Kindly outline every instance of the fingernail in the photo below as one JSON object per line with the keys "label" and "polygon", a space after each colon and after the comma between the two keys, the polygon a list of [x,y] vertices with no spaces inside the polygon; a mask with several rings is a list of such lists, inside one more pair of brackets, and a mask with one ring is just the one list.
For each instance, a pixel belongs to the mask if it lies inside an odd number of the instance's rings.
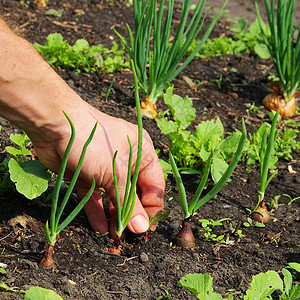
{"label": "fingernail", "polygon": [[149,223],[148,219],[146,219],[143,215],[139,214],[140,215],[137,215],[133,218],[130,221],[132,227],[135,233],[143,233],[147,231],[149,227]]}

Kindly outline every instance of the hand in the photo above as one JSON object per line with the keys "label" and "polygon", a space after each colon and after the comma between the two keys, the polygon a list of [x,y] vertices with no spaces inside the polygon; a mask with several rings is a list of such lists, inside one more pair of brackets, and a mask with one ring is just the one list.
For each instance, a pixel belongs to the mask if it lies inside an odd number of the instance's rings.
{"label": "hand", "polygon": [[[42,163],[54,172],[58,173],[62,158],[70,138],[71,131],[70,126],[62,111],[66,112],[74,124],[76,137],[69,158],[65,175],[70,178],[75,170],[84,144],[96,122],[99,123],[94,137],[88,148],[77,185],[80,196],[84,196],[90,187],[92,178],[94,177],[98,187],[86,205],[85,210],[92,228],[102,234],[109,231],[109,226],[104,211],[99,187],[103,187],[110,199],[110,232],[114,236],[116,224],[116,205],[112,169],[112,160],[114,152],[118,150],[117,160],[116,161],[121,199],[127,175],[127,165],[129,150],[127,134],[130,138],[133,146],[133,155],[136,155],[137,141],[137,126],[116,118],[111,117],[95,109],[83,100],[60,78],[27,41],[17,36],[0,19],[0,114],[28,134]],[[148,133],[144,132],[142,160],[137,185],[138,197],[128,228],[135,233],[145,232],[149,227],[148,216],[152,216],[163,208],[164,180],[161,167]],[[137,159],[133,156],[133,169]]]}
{"label": "hand", "polygon": [[[137,144],[137,126],[120,119],[108,116],[93,108],[86,104],[79,110],[80,114],[77,118],[73,117],[72,120],[75,126],[75,131],[76,137],[69,158],[67,168],[67,177],[71,178],[76,167],[83,145],[96,121],[99,123],[94,137],[88,148],[81,171],[81,176],[77,183],[77,191],[82,198],[90,188],[92,178],[95,178],[97,186],[104,188],[110,200],[109,210],[111,219],[110,224],[110,229],[104,212],[101,194],[101,192],[97,187],[85,207],[85,211],[92,228],[102,234],[109,231],[114,236],[117,224],[116,203],[112,170],[112,159],[115,151],[118,150],[116,165],[117,165],[118,177],[121,199],[124,193],[127,173],[129,150],[127,135],[129,136],[133,146],[133,160],[132,175],[135,167]],[[146,231],[149,226],[149,217],[154,215],[163,208],[164,184],[164,179],[160,164],[149,136],[144,130],[143,141],[143,151],[141,165],[137,184],[138,196],[128,228],[135,233],[141,233]],[[31,139],[39,158],[47,167],[56,172],[58,172],[63,154],[69,139],[69,134],[66,137],[56,141],[41,142],[31,135]],[[64,121],[65,126],[69,126],[68,122]],[[67,130],[63,128],[62,132]]]}

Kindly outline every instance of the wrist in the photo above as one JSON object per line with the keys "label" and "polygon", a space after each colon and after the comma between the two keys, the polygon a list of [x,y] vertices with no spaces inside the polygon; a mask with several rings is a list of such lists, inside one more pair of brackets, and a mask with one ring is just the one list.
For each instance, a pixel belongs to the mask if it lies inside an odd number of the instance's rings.
{"label": "wrist", "polygon": [[47,138],[54,139],[58,139],[70,132],[67,121],[62,112],[63,109],[71,118],[75,117],[75,110],[80,109],[84,102],[51,68],[39,55],[29,43],[23,39],[18,37],[8,30],[3,30],[0,23],[0,114],[20,128],[26,131],[29,135],[37,137],[41,140]]}

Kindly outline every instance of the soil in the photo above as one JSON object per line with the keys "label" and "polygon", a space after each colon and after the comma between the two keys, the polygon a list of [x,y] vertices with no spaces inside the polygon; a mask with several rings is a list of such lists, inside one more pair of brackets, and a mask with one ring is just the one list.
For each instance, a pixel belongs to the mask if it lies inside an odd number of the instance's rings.
{"label": "soil", "polygon": [[[254,208],[258,197],[259,181],[259,171],[257,167],[247,174],[245,165],[240,163],[234,172],[232,179],[212,201],[203,206],[192,220],[192,228],[196,238],[196,246],[191,251],[174,246],[174,238],[180,226],[183,216],[181,211],[175,182],[169,178],[166,182],[165,207],[172,209],[169,218],[159,223],[156,232],[148,235],[147,239],[142,235],[127,234],[122,254],[117,256],[107,252],[113,241],[107,236],[102,236],[92,231],[84,214],[80,214],[61,235],[55,248],[54,258],[57,267],[49,271],[41,269],[38,264],[47,245],[43,228],[50,212],[50,205],[42,206],[13,192],[1,195],[0,226],[0,263],[5,263],[7,274],[1,276],[0,280],[17,290],[25,290],[36,285],[54,290],[65,299],[156,299],[161,296],[167,299],[165,290],[171,294],[172,299],[196,299],[194,295],[186,289],[177,286],[181,277],[189,273],[210,273],[214,279],[214,290],[224,295],[232,292],[236,295],[243,293],[249,284],[252,276],[271,269],[279,271],[290,262],[300,262],[299,200],[287,205],[289,198],[280,197],[278,208],[271,213],[271,221],[263,228],[250,227],[246,228],[241,225],[247,218],[247,208]],[[213,119],[219,116],[226,130],[231,132],[241,127],[241,117],[245,118],[248,131],[253,133],[268,117],[265,110],[258,114],[248,113],[247,108],[253,103],[260,107],[262,99],[267,93],[268,82],[265,72],[273,69],[271,60],[263,61],[255,56],[227,56],[194,61],[174,80],[175,92],[184,97],[189,95],[198,114],[193,126],[204,120]],[[123,33],[125,22],[132,23],[132,12],[125,2],[98,0],[49,1],[46,9],[31,3],[20,5],[20,1],[2,0],[2,15],[13,23],[16,30],[31,42],[45,43],[48,33],[59,32],[71,43],[80,38],[85,38],[92,44],[101,43],[110,47],[112,38],[118,40],[112,30],[114,26]],[[135,118],[132,74],[128,69],[115,74],[85,73],[76,74],[72,71],[56,70],[70,86],[92,105],[107,113],[136,123]],[[278,162],[279,171],[268,187],[267,202],[272,195],[287,194],[293,198],[299,196],[300,155],[294,151],[292,160]],[[209,219],[231,218],[216,233],[228,234],[233,244],[220,244],[212,242],[205,242],[199,220],[204,218]],[[155,147],[160,150],[161,157],[167,157],[169,137],[162,135],[153,120],[144,119],[142,123],[153,139]],[[230,13],[233,8],[233,15],[254,19],[253,0],[230,0]],[[5,157],[5,147],[10,144],[9,134],[20,131],[1,118],[1,160]],[[211,36],[220,36],[228,31],[229,21],[222,16]],[[183,74],[195,80],[209,82],[196,89],[191,89],[183,79]],[[22,295],[0,289],[0,299],[22,299]],[[184,180],[189,197],[195,190],[194,177],[186,176]],[[45,15],[46,10],[63,8],[63,16],[59,19]],[[230,234],[230,223],[240,228],[245,236],[239,239]],[[104,96],[114,76],[116,79],[107,103]],[[221,73],[224,77],[220,88],[210,80],[219,79]],[[166,109],[161,100],[157,103],[160,110]],[[51,186],[42,198],[43,200],[51,193]],[[79,199],[74,191],[72,205]],[[223,1],[211,1],[216,7]],[[288,165],[292,166],[294,173],[289,172]],[[298,115],[291,119],[300,122]],[[78,20],[78,9],[83,13]],[[294,281],[299,283],[299,276]]]}

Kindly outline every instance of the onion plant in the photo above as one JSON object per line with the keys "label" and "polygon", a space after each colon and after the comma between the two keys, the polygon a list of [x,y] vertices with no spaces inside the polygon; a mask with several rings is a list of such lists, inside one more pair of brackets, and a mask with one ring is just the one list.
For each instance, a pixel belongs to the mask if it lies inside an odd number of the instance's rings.
{"label": "onion plant", "polygon": [[175,160],[171,152],[170,153],[170,161],[172,169],[173,174],[175,178],[178,189],[181,206],[184,214],[184,218],[181,231],[177,234],[176,242],[178,245],[183,246],[188,248],[192,248],[194,244],[194,238],[192,233],[190,229],[189,221],[192,215],[196,214],[196,211],[210,200],[221,190],[228,180],[235,168],[239,160],[244,149],[244,146],[247,138],[247,134],[245,124],[243,119],[242,122],[242,133],[237,149],[233,158],[231,162],[222,176],[211,189],[201,198],[200,198],[204,189],[207,185],[207,182],[210,170],[210,166],[213,155],[212,151],[207,161],[204,169],[203,176],[200,182],[192,199],[188,205],[188,203],[185,190],[180,174],[176,165]]}
{"label": "onion plant", "polygon": [[[144,97],[141,106],[143,111],[149,111],[148,117],[156,118],[157,113],[155,107],[156,100],[162,95],[165,83],[170,82],[189,64],[205,43],[227,2],[227,0],[212,21],[198,45],[190,55],[184,58],[189,48],[199,33],[204,23],[204,19],[202,19],[202,14],[205,6],[206,0],[199,1],[192,16],[190,21],[188,21],[189,11],[191,0],[184,0],[182,3],[182,10],[179,24],[174,35],[174,40],[170,43],[171,36],[174,28],[173,22],[174,0],[161,0],[159,5],[157,0],[133,0],[133,10],[135,26],[135,35],[127,23],[126,26],[129,38],[129,44],[126,39],[117,32],[116,33],[124,44],[134,64],[138,78],[138,82]],[[167,10],[164,14],[164,6],[167,6]],[[184,61],[180,64],[183,57]]]}
{"label": "onion plant", "polygon": [[115,254],[120,254],[121,248],[121,238],[124,231],[129,221],[132,214],[135,203],[136,197],[136,186],[140,167],[142,154],[143,134],[143,130],[139,92],[137,77],[134,65],[132,60],[132,66],[134,78],[135,92],[136,107],[138,128],[138,139],[137,156],[133,176],[131,176],[132,164],[132,145],[129,137],[127,137],[130,149],[129,153],[127,175],[123,202],[121,205],[121,199],[120,195],[117,175],[116,164],[117,150],[114,154],[112,163],[113,167],[114,185],[115,191],[117,212],[117,216],[118,222],[116,232],[116,237],[113,246],[108,250]]}
{"label": "onion plant", "polygon": [[[271,35],[270,39],[267,38],[263,25],[258,6],[258,1],[255,0],[255,4],[257,16],[265,43],[267,45],[275,66],[279,81],[275,84],[273,84],[271,89],[273,93],[265,97],[263,102],[266,108],[270,110],[279,110],[282,116],[293,116],[296,111],[296,103],[295,98],[296,94],[299,90],[300,84],[300,36],[299,32],[300,24],[294,28],[294,18],[295,4],[296,0],[277,0],[277,4],[275,4],[275,0],[271,0],[270,4],[268,0],[264,1],[270,29]],[[276,5],[277,7],[277,12],[275,10]]]}
{"label": "onion plant", "polygon": [[277,111],[273,116],[269,137],[268,136],[267,131],[264,131],[261,144],[260,151],[260,187],[258,201],[256,206],[252,212],[251,211],[251,216],[254,220],[262,223],[266,223],[270,217],[267,209],[266,208],[264,198],[266,189],[268,185],[273,178],[277,174],[278,169],[271,174],[269,178],[268,177],[269,165],[271,156],[274,149],[274,145],[277,135],[277,130],[276,128],[279,111]]}
{"label": "onion plant", "polygon": [[67,166],[68,159],[75,137],[75,128],[72,121],[65,112],[63,112],[67,119],[71,127],[71,136],[64,154],[59,171],[57,177],[52,197],[52,202],[50,220],[50,230],[48,221],[46,222],[45,229],[45,233],[49,246],[40,264],[43,268],[50,268],[54,267],[54,262],[52,257],[53,253],[54,246],[57,241],[59,237],[60,232],[72,221],[88,201],[92,194],[94,190],[95,186],[95,178],[92,179],[92,185],[88,192],[69,215],[66,218],[61,224],[59,224],[62,214],[67,203],[73,190],[79,175],[83,162],[86,152],[88,146],[92,140],[97,126],[97,122],[95,125],[90,135],[84,145],[77,166],[66,193],[58,209],[58,202],[60,191],[63,181],[64,174]]}

